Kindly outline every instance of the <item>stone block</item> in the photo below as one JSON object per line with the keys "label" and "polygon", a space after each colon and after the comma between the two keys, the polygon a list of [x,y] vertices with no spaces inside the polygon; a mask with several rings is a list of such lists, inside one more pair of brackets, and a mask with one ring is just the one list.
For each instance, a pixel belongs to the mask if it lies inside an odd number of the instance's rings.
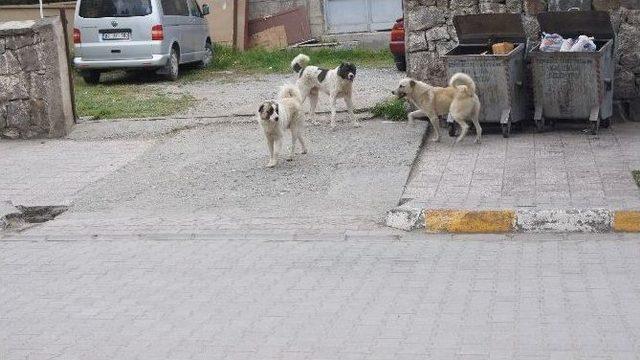
{"label": "stone block", "polygon": [[412,32],[407,35],[407,51],[410,52],[424,51],[429,50],[429,46],[425,37],[425,31],[419,31],[417,32]]}
{"label": "stone block", "polygon": [[636,122],[640,122],[640,98],[634,98],[636,99],[631,99],[629,102],[629,120]]}
{"label": "stone block", "polygon": [[436,7],[421,7],[405,15],[405,24],[408,31],[417,31],[429,29],[439,25],[446,24],[447,16],[447,11]]}
{"label": "stone block", "polygon": [[620,0],[592,0],[592,5],[594,10],[603,11],[609,11],[618,9],[620,6]]}
{"label": "stone block", "polygon": [[546,11],[547,9],[546,1],[542,0],[524,0],[524,10],[525,14],[530,15],[536,15],[541,12]]}
{"label": "stone block", "polygon": [[450,37],[447,26],[438,26],[440,27],[435,27],[430,29],[425,32],[425,36],[426,40],[430,42],[442,40],[448,40],[451,38]]}
{"label": "stone block", "polygon": [[640,25],[640,10],[627,10],[624,15],[624,21],[625,23],[631,25],[629,26],[639,27]]}
{"label": "stone block", "polygon": [[29,99],[29,107],[30,121],[31,125],[35,126],[41,129],[47,129],[49,124],[48,124],[46,104],[43,100],[37,99]]}
{"label": "stone block", "polygon": [[531,15],[525,15],[521,18],[523,18],[523,26],[528,39],[539,41],[540,39],[540,26],[535,16]]}
{"label": "stone block", "polygon": [[2,54],[0,54],[0,75],[4,75],[15,74],[19,73],[21,71],[21,67],[19,62],[13,51],[8,49]]}
{"label": "stone block", "polygon": [[515,13],[517,14],[522,13],[523,9],[523,1],[521,0],[506,0],[505,7],[507,12],[511,13]]}
{"label": "stone block", "polygon": [[461,8],[468,8],[473,7],[478,5],[478,1],[476,0],[451,0],[449,5],[452,10],[458,9]]}
{"label": "stone block", "polygon": [[34,44],[34,35],[31,31],[30,33],[18,35],[6,37],[5,44],[6,48],[13,50],[17,50]]}
{"label": "stone block", "polygon": [[549,0],[548,9],[550,11],[566,11],[575,9],[583,11],[589,11],[592,7],[591,0]]}
{"label": "stone block", "polygon": [[4,89],[0,93],[0,105],[6,102],[16,100],[23,99],[27,99],[29,96],[28,87],[27,89],[28,83],[25,81],[24,74],[17,73],[19,74],[7,75],[0,75],[0,89]]}
{"label": "stone block", "polygon": [[480,13],[504,13],[506,9],[504,4],[494,3],[480,3]]}
{"label": "stone block", "polygon": [[7,125],[7,111],[5,106],[0,106],[0,129],[2,129],[6,127]]}
{"label": "stone block", "polygon": [[[21,67],[22,71],[29,72],[38,70],[44,66],[37,55],[34,45],[29,47],[24,47],[17,50],[15,52]],[[50,61],[53,61],[51,54],[45,58]]]}
{"label": "stone block", "polygon": [[620,6],[629,9],[634,9],[636,10],[640,9],[640,0],[620,0]]}
{"label": "stone block", "polygon": [[631,71],[618,67],[615,77],[614,96],[618,99],[632,99],[640,96],[636,83],[636,79],[635,74]]}
{"label": "stone block", "polygon": [[8,102],[7,109],[7,127],[16,128],[20,130],[27,129],[30,123],[30,108],[28,102],[29,101],[19,100]]}

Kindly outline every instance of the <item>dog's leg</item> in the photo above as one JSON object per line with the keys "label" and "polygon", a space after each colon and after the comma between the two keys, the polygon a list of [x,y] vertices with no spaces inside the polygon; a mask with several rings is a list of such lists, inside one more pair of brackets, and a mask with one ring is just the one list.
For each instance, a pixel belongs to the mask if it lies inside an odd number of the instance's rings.
{"label": "dog's leg", "polygon": [[420,110],[416,110],[408,114],[408,124],[411,125],[415,125],[415,118],[418,117],[422,117],[426,115],[424,111]]}
{"label": "dog's leg", "polygon": [[302,136],[302,129],[297,127],[295,130],[295,136],[299,141],[301,145],[302,149],[302,154],[306,154],[307,152],[307,148],[304,140]]}
{"label": "dog's leg", "polygon": [[317,125],[318,123],[316,120],[316,110],[319,98],[319,96],[318,92],[312,92],[309,94],[310,102],[310,116],[309,114],[310,121],[313,125]]}
{"label": "dog's leg", "polygon": [[439,126],[439,119],[438,115],[434,112],[430,112],[426,114],[431,124],[433,129],[434,135],[432,139],[435,143],[440,141]]}
{"label": "dog's leg", "polygon": [[466,135],[469,129],[469,125],[465,122],[467,121],[458,121],[458,123],[461,127],[461,132],[457,139],[456,139],[455,143],[459,143]]}
{"label": "dog's leg", "polygon": [[331,114],[331,122],[330,124],[331,128],[335,128],[336,126],[335,117],[336,119],[336,108],[337,96],[335,93],[331,93],[333,94],[330,94]]}
{"label": "dog's leg", "polygon": [[353,100],[352,99],[351,94],[348,95],[344,97],[344,98],[348,111],[349,116],[351,121],[352,121],[354,127],[360,127],[360,124],[354,114]]}
{"label": "dog's leg", "polygon": [[270,160],[267,165],[267,167],[271,168],[277,165],[277,155],[275,154],[274,143],[274,139],[268,136],[267,140],[270,156]]}
{"label": "dog's leg", "polygon": [[479,121],[477,117],[474,117],[473,120],[473,124],[475,128],[476,134],[475,143],[480,143],[480,141],[482,133],[482,129],[480,125]]}
{"label": "dog's leg", "polygon": [[287,161],[292,161],[294,157],[295,153],[296,135],[296,129],[294,128],[292,128],[290,132],[291,134],[291,145],[290,154],[287,158]]}

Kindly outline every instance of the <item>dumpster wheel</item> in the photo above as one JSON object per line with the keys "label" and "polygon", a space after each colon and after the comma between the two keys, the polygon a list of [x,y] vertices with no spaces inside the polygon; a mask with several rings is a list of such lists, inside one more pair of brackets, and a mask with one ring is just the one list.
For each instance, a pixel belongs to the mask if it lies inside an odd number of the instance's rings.
{"label": "dumpster wheel", "polygon": [[545,129],[545,122],[546,122],[545,118],[535,119],[535,124],[536,132],[543,132]]}
{"label": "dumpster wheel", "polygon": [[512,124],[510,120],[509,122],[505,124],[501,124],[503,138],[509,138],[511,133],[511,130]]}
{"label": "dumpster wheel", "polygon": [[611,122],[611,118],[609,117],[610,118],[602,119],[600,122],[600,127],[605,128],[605,129],[610,127]]}

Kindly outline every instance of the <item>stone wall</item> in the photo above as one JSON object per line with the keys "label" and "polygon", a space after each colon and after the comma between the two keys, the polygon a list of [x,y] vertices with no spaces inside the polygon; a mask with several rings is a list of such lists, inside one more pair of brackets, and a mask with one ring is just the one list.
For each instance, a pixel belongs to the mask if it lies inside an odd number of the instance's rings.
{"label": "stone wall", "polygon": [[0,137],[12,138],[61,137],[67,135],[74,123],[67,58],[65,50],[64,32],[59,18],[47,18],[37,21],[19,21],[0,23]]}
{"label": "stone wall", "polygon": [[615,95],[617,99],[629,100],[640,98],[640,0],[464,0],[404,0],[408,71],[409,76],[414,77],[437,84],[445,84],[445,68],[440,56],[446,53],[457,45],[457,39],[453,25],[453,15],[463,14],[508,12],[515,13],[522,13],[525,30],[529,39],[539,39],[539,28],[535,15],[542,11],[547,11],[550,6],[554,9],[570,6],[591,6],[596,10],[604,10],[610,12],[617,37]]}

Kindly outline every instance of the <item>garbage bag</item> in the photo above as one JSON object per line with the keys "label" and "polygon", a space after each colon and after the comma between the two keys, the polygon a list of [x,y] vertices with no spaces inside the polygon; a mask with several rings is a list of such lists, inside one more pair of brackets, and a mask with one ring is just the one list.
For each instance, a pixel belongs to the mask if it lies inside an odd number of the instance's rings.
{"label": "garbage bag", "polygon": [[571,38],[567,38],[569,39],[564,39],[560,50],[562,52],[568,52],[572,51],[572,48],[576,42],[577,41]]}
{"label": "garbage bag", "polygon": [[571,49],[572,52],[592,52],[596,51],[597,46],[595,45],[593,37],[589,37],[585,35],[580,35],[579,37]]}
{"label": "garbage bag", "polygon": [[561,35],[557,34],[553,34],[543,33],[543,35],[540,46],[540,50],[544,52],[556,52],[560,51],[564,40]]}

